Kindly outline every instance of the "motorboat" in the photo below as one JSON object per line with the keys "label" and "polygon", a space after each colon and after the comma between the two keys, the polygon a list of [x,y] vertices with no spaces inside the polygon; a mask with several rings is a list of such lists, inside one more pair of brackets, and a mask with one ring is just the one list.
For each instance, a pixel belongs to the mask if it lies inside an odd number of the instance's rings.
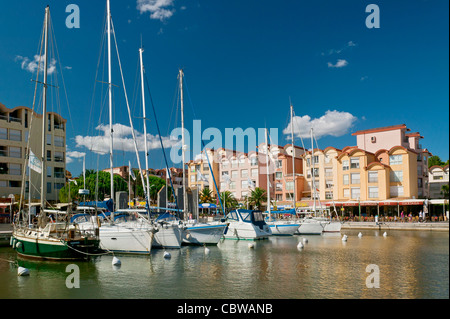
{"label": "motorboat", "polygon": [[222,237],[227,226],[227,224],[219,221],[215,222],[207,223],[200,223],[195,220],[188,220],[183,223],[184,229],[183,244],[202,245],[214,245],[218,244]]}
{"label": "motorboat", "polygon": [[253,240],[266,239],[272,235],[271,229],[264,220],[263,215],[261,211],[248,210],[242,209],[237,209],[230,212],[226,217],[226,223],[228,223],[228,227],[225,229],[223,237],[226,239],[247,240]]}

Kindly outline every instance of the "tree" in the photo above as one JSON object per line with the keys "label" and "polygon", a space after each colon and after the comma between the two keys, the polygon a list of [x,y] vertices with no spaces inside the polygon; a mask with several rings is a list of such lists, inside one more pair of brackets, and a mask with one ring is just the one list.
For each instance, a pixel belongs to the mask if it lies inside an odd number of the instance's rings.
{"label": "tree", "polygon": [[212,194],[213,194],[209,187],[204,187],[206,188],[203,188],[199,195],[201,204],[202,203],[214,203],[213,197]]}
{"label": "tree", "polygon": [[444,166],[449,164],[449,160],[446,161],[448,162],[443,162],[440,158],[439,156],[435,155],[428,158],[428,168],[432,167],[433,166]]}
{"label": "tree", "polygon": [[254,206],[259,209],[261,209],[262,205],[262,203],[267,202],[267,197],[266,190],[258,187],[253,190],[252,191],[250,196],[248,199],[250,204]]}
{"label": "tree", "polygon": [[442,184],[441,190],[441,194],[442,194],[444,198],[449,198],[449,184],[444,184],[443,186]]}
{"label": "tree", "polygon": [[[106,197],[111,196],[110,191],[111,187],[110,178],[110,173],[101,171],[98,172],[98,193],[96,192],[97,180],[97,172],[90,170],[86,170],[86,184],[84,185],[83,175],[81,174],[76,185],[75,182],[70,182],[70,198],[72,201],[76,200],[81,201],[85,199],[88,200],[97,200],[102,201]],[[113,179],[115,192],[122,191],[128,192],[128,186],[126,181],[119,175],[114,175]],[[62,202],[69,202],[69,185],[68,183],[59,191],[59,200]],[[90,194],[85,196],[78,194],[79,189],[88,189]]]}
{"label": "tree", "polygon": [[223,206],[224,204],[225,208],[234,208],[238,206],[238,202],[230,191],[225,191],[221,193],[220,194],[220,198]]}

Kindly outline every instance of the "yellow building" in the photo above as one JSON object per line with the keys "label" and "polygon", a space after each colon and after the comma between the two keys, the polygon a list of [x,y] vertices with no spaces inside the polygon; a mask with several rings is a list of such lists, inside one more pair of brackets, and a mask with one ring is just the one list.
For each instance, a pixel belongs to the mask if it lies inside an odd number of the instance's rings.
{"label": "yellow building", "polygon": [[[196,159],[186,163],[188,172],[188,188],[198,188],[200,193],[204,188],[208,187],[213,193],[213,197],[217,197],[217,193],[214,181],[215,180],[218,188],[220,184],[219,169],[219,163],[215,156],[214,150],[210,150],[206,151],[208,159],[206,157],[205,153],[204,153]],[[209,166],[209,162],[212,169],[212,174]],[[213,178],[213,174],[214,174],[214,180]]]}
{"label": "yellow building", "polygon": [[[42,115],[34,112],[29,107],[18,107],[10,109],[0,103],[0,197],[6,197],[11,194],[20,196],[23,178],[26,173],[26,162],[28,142],[29,136],[33,136],[30,140],[30,147],[32,151],[38,158],[42,158]],[[65,185],[66,131],[66,120],[56,113],[49,112],[47,115],[46,142],[45,151],[46,184],[45,188],[47,201],[58,201],[59,191]],[[41,184],[40,175],[32,171],[31,176],[31,181],[32,185],[31,190],[32,199],[40,199]],[[28,177],[25,175],[25,188],[28,193]]]}

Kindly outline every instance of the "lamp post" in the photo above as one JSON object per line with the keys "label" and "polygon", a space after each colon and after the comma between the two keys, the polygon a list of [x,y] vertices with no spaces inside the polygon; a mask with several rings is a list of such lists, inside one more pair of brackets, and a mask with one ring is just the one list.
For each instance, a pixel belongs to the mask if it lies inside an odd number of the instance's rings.
{"label": "lamp post", "polygon": [[360,197],[358,197],[358,202],[359,216],[359,221],[361,221],[361,210]]}

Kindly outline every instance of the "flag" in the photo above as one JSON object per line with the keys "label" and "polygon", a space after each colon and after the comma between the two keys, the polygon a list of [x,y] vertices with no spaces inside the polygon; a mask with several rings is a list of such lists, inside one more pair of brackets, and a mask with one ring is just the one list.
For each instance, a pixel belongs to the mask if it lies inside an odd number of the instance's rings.
{"label": "flag", "polygon": [[228,186],[229,185],[231,184],[231,179],[229,175],[228,174],[224,174],[223,176],[222,174],[222,177]]}
{"label": "flag", "polygon": [[200,171],[198,171],[197,174],[197,180],[200,181],[208,182],[208,180],[205,176],[200,173]]}
{"label": "flag", "polygon": [[136,180],[136,176],[135,176],[133,171],[131,167],[131,163],[129,161],[129,167],[130,175],[134,182]]}
{"label": "flag", "polygon": [[29,161],[28,166],[29,164],[29,168],[40,174],[42,173],[42,164],[38,157],[36,157],[34,153],[30,150]]}
{"label": "flag", "polygon": [[77,185],[78,185],[76,180],[74,179],[69,179],[69,182],[74,182],[76,186]]}
{"label": "flag", "polygon": [[252,189],[255,189],[255,186],[253,182],[249,177],[247,181],[248,183],[248,187]]}

